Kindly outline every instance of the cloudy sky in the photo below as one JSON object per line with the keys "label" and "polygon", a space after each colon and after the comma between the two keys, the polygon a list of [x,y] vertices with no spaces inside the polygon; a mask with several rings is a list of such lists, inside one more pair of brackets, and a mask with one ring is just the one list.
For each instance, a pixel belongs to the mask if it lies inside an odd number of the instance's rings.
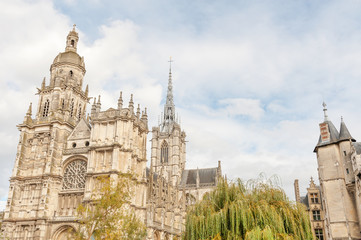
{"label": "cloudy sky", "polygon": [[294,200],[293,183],[295,178],[300,179],[301,193],[305,194],[311,175],[318,180],[316,155],[312,152],[319,136],[318,124],[323,121],[322,100],[328,104],[330,118],[338,128],[342,115],[354,139],[361,139],[360,111],[361,55],[361,1],[275,1],[155,0],[151,1],[141,0],[72,0],[56,1],[34,0],[2,0],[0,4],[0,145],[0,200],[6,201],[10,175],[13,167],[19,135],[16,124],[21,123],[30,102],[37,103],[36,88],[40,86],[43,77],[49,78],[49,68],[55,56],[65,48],[65,38],[75,22],[80,36],[78,53],[85,58],[87,73],[84,81],[89,84],[91,96],[102,95],[102,110],[116,106],[119,91],[123,91],[124,99],[128,101],[130,94],[134,93],[135,102],[147,107],[150,118],[150,127],[156,125],[164,103],[168,73],[168,60],[170,55],[175,60],[172,65],[175,103],[183,128],[187,134],[187,168],[215,167],[221,159],[223,172],[229,178],[239,177],[245,180],[255,178],[262,172],[269,177],[276,175],[280,177],[283,187],[290,198]]}

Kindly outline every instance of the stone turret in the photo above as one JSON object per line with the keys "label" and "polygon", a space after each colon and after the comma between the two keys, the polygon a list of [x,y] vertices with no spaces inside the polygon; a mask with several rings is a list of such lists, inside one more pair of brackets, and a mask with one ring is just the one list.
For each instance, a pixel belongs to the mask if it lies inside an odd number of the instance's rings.
{"label": "stone turret", "polygon": [[319,180],[321,188],[321,194],[324,200],[325,219],[324,222],[327,239],[361,239],[359,221],[354,198],[355,186],[355,176],[352,174],[353,170],[351,156],[354,148],[352,142],[356,141],[352,138],[342,118],[341,120],[340,134],[333,124],[328,118],[326,104],[323,102],[324,120],[320,125],[320,137],[314,151],[317,155]]}

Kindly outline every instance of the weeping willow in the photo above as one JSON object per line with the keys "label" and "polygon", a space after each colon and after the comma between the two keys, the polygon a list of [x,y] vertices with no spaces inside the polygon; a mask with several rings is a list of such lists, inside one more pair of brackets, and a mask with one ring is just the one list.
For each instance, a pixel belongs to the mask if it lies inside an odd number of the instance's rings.
{"label": "weeping willow", "polygon": [[303,205],[290,202],[281,188],[274,184],[274,181],[265,181],[262,179],[251,181],[245,184],[239,179],[235,182],[230,183],[221,178],[215,191],[205,195],[202,201],[199,202],[190,208],[187,213],[185,231],[183,237],[184,240],[206,240],[204,239],[229,240],[241,239],[248,240],[313,240],[309,219]]}

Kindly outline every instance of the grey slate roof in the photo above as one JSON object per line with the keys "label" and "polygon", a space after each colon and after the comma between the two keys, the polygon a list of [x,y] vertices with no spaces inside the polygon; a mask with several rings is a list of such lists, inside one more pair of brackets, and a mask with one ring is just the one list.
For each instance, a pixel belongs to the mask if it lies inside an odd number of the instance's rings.
{"label": "grey slate roof", "polygon": [[352,139],[350,140],[355,141],[355,139],[353,139],[346,126],[343,120],[341,122],[340,129],[339,140],[347,140]]}
{"label": "grey slate roof", "polygon": [[330,134],[330,142],[328,142],[322,143],[321,139],[321,135],[319,138],[318,145],[317,143],[316,147],[332,143],[337,142],[339,139],[339,135],[340,135],[335,127],[331,121],[326,121],[324,122],[328,124],[328,126]]}
{"label": "grey slate roof", "polygon": [[357,154],[361,154],[361,142],[354,142],[352,143],[355,149]]}
{"label": "grey slate roof", "polygon": [[204,169],[187,169],[183,170],[180,185],[182,187],[195,187],[197,183],[197,174],[199,177],[199,186],[205,186],[214,185],[216,184],[217,172],[217,168],[206,168]]}

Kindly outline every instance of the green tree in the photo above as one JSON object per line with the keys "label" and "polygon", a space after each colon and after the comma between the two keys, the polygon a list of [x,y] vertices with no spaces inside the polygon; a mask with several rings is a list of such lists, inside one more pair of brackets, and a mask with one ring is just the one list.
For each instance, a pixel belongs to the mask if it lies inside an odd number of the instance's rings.
{"label": "green tree", "polygon": [[277,186],[271,181],[266,181],[263,179],[252,181],[245,185],[239,178],[236,182],[228,183],[225,179],[220,179],[217,189],[205,195],[203,200],[193,206],[188,210],[186,220],[186,228],[182,239],[189,240],[212,239],[222,240],[244,239],[247,240],[276,240],[280,239],[295,240],[313,240],[309,218],[303,205],[289,201],[282,189]]}
{"label": "green tree", "polygon": [[108,177],[98,178],[99,189],[94,193],[90,202],[82,204],[77,208],[80,225],[73,235],[72,239],[80,240],[101,239],[111,240],[128,239],[141,240],[145,238],[146,234],[146,230],[145,226],[136,216],[133,209],[130,206],[130,201],[133,195],[131,190],[134,189],[134,177],[130,174],[123,174],[118,176],[117,180],[112,180]]}

